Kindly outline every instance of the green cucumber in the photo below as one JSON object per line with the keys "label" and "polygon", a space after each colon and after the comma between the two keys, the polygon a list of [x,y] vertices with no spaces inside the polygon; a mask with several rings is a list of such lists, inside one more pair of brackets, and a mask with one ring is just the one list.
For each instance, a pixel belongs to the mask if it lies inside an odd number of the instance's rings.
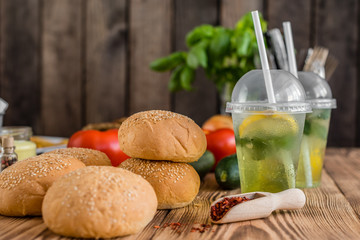
{"label": "green cucumber", "polygon": [[215,159],[213,154],[209,151],[206,151],[200,158],[198,161],[193,162],[189,163],[190,165],[194,167],[195,171],[196,170],[200,177],[201,178],[205,177],[205,176],[211,169],[215,163]]}
{"label": "green cucumber", "polygon": [[239,173],[238,162],[236,154],[233,154],[222,159],[218,164],[215,169],[215,177],[217,182],[221,188],[226,189],[235,189],[240,187],[240,177]]}

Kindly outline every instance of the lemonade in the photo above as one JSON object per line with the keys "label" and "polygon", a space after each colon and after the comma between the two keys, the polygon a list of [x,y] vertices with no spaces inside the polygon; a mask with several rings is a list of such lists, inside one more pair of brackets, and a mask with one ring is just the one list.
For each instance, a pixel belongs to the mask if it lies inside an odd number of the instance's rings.
{"label": "lemonade", "polygon": [[316,187],[320,185],[322,168],[323,166],[323,161],[325,153],[331,110],[329,109],[313,109],[313,113],[308,113],[306,116],[303,139],[301,146],[300,158],[296,180],[296,186],[301,188],[312,187]]}
{"label": "lemonade", "polygon": [[236,141],[242,192],[264,191],[269,192],[278,192],[295,187],[295,179],[297,166],[299,155],[299,148],[303,129],[304,119],[304,114],[289,114],[278,112],[263,111],[259,112],[244,114],[233,114],[234,125]]}

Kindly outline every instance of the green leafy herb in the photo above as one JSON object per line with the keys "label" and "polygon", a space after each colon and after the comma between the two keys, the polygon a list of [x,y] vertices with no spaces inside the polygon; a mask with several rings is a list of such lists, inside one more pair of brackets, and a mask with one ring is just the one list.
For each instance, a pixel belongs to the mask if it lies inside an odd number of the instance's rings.
{"label": "green leafy herb", "polygon": [[[170,79],[169,86],[170,91],[186,90],[188,91],[193,90],[192,84],[195,78],[195,70],[200,67],[204,68],[206,74],[209,79],[216,84],[219,92],[226,83],[234,85],[240,77],[250,70],[254,69],[259,60],[257,44],[251,15],[249,12],[240,19],[234,28],[225,28],[220,26],[202,25],[195,28],[186,35],[186,43],[189,49],[189,52],[176,52],[166,57],[155,60],[150,65],[152,70],[161,72],[168,71],[173,71]],[[266,32],[267,24],[260,15],[262,30]]]}
{"label": "green leafy herb", "polygon": [[186,90],[189,91],[193,90],[192,88],[192,84],[194,80],[195,76],[195,73],[193,69],[187,66],[185,66],[182,71],[180,77],[181,87]]}
{"label": "green leafy herb", "polygon": [[186,53],[182,52],[175,52],[167,57],[161,58],[154,61],[150,64],[150,68],[153,70],[162,72],[165,71],[171,70],[175,68],[177,66],[184,63],[185,59]]}
{"label": "green leafy herb", "polygon": [[169,83],[168,84],[168,89],[173,92],[174,92],[178,91],[182,89],[180,81],[180,76],[182,71],[184,67],[184,65],[180,65],[182,66],[179,66],[172,72]]}
{"label": "green leafy herb", "polygon": [[304,132],[302,132],[306,135],[310,135],[311,131],[311,120],[310,120],[306,118],[305,121],[304,128]]}

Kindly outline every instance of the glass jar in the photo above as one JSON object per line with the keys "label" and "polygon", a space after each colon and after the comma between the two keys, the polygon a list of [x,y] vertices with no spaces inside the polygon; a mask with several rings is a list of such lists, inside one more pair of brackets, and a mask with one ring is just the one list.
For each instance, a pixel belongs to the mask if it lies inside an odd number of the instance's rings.
{"label": "glass jar", "polygon": [[30,139],[32,135],[32,129],[31,127],[23,126],[5,126],[7,127],[2,127],[0,130],[0,136],[14,136],[15,151],[18,156],[18,161],[20,161],[33,156],[36,156],[36,145],[34,142],[30,141]]}

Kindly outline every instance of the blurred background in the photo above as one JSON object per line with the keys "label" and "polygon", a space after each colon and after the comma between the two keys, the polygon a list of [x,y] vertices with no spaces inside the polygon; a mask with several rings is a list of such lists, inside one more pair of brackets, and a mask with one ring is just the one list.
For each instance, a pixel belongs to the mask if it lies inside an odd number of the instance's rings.
{"label": "blurred background", "polygon": [[358,66],[359,48],[359,0],[305,0],[299,1],[275,0],[91,0],[0,0],[0,52],[1,60],[0,71],[0,96],[10,104],[4,119],[4,125],[20,125],[31,126],[36,135],[62,136],[68,137],[88,123],[111,121],[139,111],[151,109],[166,109],[187,115],[200,124],[213,115],[219,113],[219,98],[215,85],[206,78],[202,70],[197,71],[194,84],[195,90],[191,92],[170,93],[168,89],[169,73],[158,73],[150,70],[149,65],[151,61],[179,50],[186,50],[185,35],[196,26],[203,24],[220,25],[231,28],[247,12],[258,9],[268,22],[268,28],[282,28],[282,21],[291,21],[295,48],[300,49],[321,45],[329,49],[331,54],[339,60],[339,65],[329,82],[339,107],[333,111],[328,146],[360,146],[360,132],[359,123],[360,111],[359,102],[360,86],[358,82],[360,71]]}

